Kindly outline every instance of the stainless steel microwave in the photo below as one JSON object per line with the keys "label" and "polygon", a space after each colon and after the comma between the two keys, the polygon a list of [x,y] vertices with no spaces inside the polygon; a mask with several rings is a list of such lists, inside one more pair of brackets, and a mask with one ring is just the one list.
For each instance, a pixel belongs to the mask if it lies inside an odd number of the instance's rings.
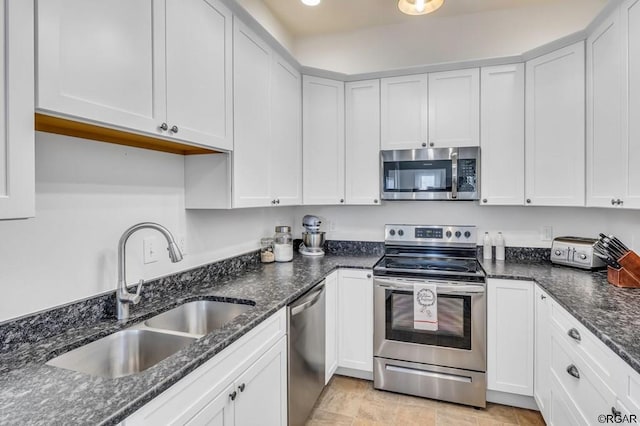
{"label": "stainless steel microwave", "polygon": [[479,175],[480,147],[461,147],[457,148],[431,148],[407,150],[381,150],[381,198],[385,200],[475,200],[479,199]]}

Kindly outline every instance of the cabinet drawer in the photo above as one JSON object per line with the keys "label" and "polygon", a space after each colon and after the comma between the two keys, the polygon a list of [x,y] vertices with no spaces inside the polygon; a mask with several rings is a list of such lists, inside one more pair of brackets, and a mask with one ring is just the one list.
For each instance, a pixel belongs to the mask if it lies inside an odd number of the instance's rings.
{"label": "cabinet drawer", "polygon": [[183,424],[204,408],[219,394],[234,381],[238,374],[262,356],[264,352],[286,334],[286,311],[284,307],[237,341],[188,375],[125,420],[124,425],[129,426],[134,425]]}
{"label": "cabinet drawer", "polygon": [[628,411],[632,414],[640,415],[640,375],[623,360],[618,360],[617,364],[619,368],[618,379],[615,390],[620,402],[627,407]]}
{"label": "cabinet drawer", "polygon": [[548,407],[549,417],[548,421],[550,426],[576,426],[590,424],[580,412],[564,387],[560,383],[556,377],[552,375],[550,382],[550,407]]}
{"label": "cabinet drawer", "polygon": [[560,337],[587,362],[592,369],[605,381],[610,384],[614,381],[614,366],[617,360],[613,353],[596,337],[573,317],[554,301],[551,306],[551,319],[552,327],[560,332]]}
{"label": "cabinet drawer", "polygon": [[616,400],[616,396],[608,383],[602,380],[589,364],[568,344],[563,334],[553,327],[551,335],[551,368],[552,374],[562,385],[573,399],[580,412],[587,420],[587,424],[597,423],[598,415],[609,413]]}

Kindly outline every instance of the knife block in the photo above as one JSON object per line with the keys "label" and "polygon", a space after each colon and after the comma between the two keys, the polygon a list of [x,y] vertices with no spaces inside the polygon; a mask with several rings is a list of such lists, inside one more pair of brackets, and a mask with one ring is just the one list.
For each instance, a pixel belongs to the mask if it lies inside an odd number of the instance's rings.
{"label": "knife block", "polygon": [[634,251],[629,251],[617,261],[623,267],[619,269],[615,269],[609,266],[607,276],[609,283],[615,286],[625,288],[640,288],[640,258]]}

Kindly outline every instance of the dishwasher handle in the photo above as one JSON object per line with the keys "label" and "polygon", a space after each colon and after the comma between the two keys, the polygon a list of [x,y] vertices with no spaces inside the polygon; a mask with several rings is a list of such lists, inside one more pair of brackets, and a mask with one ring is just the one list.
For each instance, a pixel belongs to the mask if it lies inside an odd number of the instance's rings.
{"label": "dishwasher handle", "polygon": [[291,317],[299,314],[310,308],[317,303],[325,289],[325,285],[324,282],[317,286],[315,290],[297,301],[297,302],[303,302],[295,306],[291,306]]}

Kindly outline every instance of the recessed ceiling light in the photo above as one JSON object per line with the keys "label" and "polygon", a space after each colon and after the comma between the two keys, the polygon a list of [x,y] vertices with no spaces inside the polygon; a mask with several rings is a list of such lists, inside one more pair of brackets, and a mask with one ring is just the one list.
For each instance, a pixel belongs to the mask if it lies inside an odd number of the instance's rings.
{"label": "recessed ceiling light", "polygon": [[317,6],[320,2],[322,0],[301,0],[302,3],[308,6]]}
{"label": "recessed ceiling light", "polygon": [[398,9],[402,12],[409,15],[422,15],[430,13],[435,11],[441,7],[445,0],[398,0]]}

